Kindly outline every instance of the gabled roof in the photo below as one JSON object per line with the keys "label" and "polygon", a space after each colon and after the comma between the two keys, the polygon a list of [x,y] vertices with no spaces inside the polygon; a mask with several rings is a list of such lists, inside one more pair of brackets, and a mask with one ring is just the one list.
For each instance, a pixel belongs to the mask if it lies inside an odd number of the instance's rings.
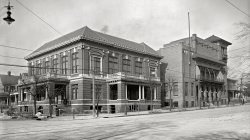
{"label": "gabled roof", "polygon": [[211,36],[206,39],[204,40],[206,40],[213,43],[214,42],[222,42],[226,44],[227,45],[231,45],[233,44],[223,39],[213,35]]}
{"label": "gabled roof", "polygon": [[84,27],[79,29],[63,36],[44,44],[39,48],[26,57],[25,58],[26,60],[30,59],[47,52],[53,50],[53,49],[57,49],[63,46],[68,43],[82,39],[88,40],[99,43],[108,45],[122,49],[124,49],[134,51],[140,53],[152,55],[157,57],[161,57],[157,52],[150,47],[144,43],[138,43],[124,39],[123,39],[106,34],[95,31],[86,26]]}
{"label": "gabled roof", "polygon": [[21,78],[19,76],[15,76],[11,75],[10,76],[8,75],[4,75],[0,74],[0,84],[3,85],[16,85],[18,83],[18,79]]}

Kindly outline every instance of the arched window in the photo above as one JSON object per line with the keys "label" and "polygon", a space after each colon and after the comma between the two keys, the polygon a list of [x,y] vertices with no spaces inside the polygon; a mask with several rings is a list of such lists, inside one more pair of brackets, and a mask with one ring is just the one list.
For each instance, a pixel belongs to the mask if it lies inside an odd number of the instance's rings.
{"label": "arched window", "polygon": [[224,80],[222,72],[220,70],[216,78],[216,80],[220,82],[223,82],[223,78]]}
{"label": "arched window", "polygon": [[196,69],[195,76],[196,80],[200,79],[201,77],[201,72],[199,66],[196,65]]}

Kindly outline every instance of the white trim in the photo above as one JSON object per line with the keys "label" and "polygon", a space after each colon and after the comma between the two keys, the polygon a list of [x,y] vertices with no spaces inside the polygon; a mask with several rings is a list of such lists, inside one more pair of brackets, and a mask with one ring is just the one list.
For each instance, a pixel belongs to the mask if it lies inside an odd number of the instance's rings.
{"label": "white trim", "polygon": [[[127,84],[125,84],[125,92],[126,100],[128,100],[127,95]],[[118,86],[118,85],[117,84],[117,86]]]}
{"label": "white trim", "polygon": [[144,86],[142,86],[142,98],[144,101],[145,98],[145,96],[144,93],[145,95],[144,90]]}
{"label": "white trim", "polygon": [[141,85],[139,85],[139,101],[141,98]]}

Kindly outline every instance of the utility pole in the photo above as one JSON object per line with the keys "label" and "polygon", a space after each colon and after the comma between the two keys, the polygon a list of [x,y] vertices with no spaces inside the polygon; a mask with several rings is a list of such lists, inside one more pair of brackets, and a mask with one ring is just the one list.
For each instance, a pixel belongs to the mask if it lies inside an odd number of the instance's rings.
{"label": "utility pole", "polygon": [[[189,34],[189,84],[191,84],[191,65],[192,67],[191,62],[191,46],[190,33],[190,22],[189,11],[188,13],[188,20]],[[189,106],[184,106],[187,107]],[[189,93],[189,89],[188,92]],[[191,87],[192,89],[192,86]],[[191,89],[191,91],[192,91],[192,90]],[[190,94],[188,94],[188,95],[189,95]]]}
{"label": "utility pole", "polygon": [[95,117],[95,74],[93,69],[92,72],[92,80],[93,84],[92,82],[93,86],[92,84],[93,96],[93,117]]}

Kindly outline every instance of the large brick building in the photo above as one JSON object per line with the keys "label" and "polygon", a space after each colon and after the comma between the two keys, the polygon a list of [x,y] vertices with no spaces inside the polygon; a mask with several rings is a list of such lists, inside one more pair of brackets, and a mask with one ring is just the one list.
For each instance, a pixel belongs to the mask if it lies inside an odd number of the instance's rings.
{"label": "large brick building", "polygon": [[[158,50],[159,54],[160,54],[164,57],[162,62],[167,62],[168,64],[165,76],[163,80],[167,85],[168,81],[172,82],[173,84],[172,94],[170,94],[169,90],[166,90],[166,100],[165,105],[169,105],[170,98],[175,107],[188,107],[211,105],[221,103],[225,104],[227,101],[227,67],[227,46],[232,44],[231,43],[213,35],[206,39],[202,39],[193,34],[192,37],[188,38],[181,39],[164,45],[164,47]],[[190,41],[190,47],[188,46]]]}
{"label": "large brick building", "polygon": [[155,109],[160,107],[160,65],[161,56],[154,50],[144,43],[137,43],[98,32],[91,29],[86,26],[82,28],[56,39],[45,44],[25,58],[28,62],[29,68],[28,72],[29,76],[22,79],[19,83],[20,89],[19,104],[20,110],[29,112],[33,110],[33,103],[32,89],[37,91],[37,109],[43,109],[44,113],[48,112],[49,99],[51,99],[54,106],[61,107],[65,109],[75,108],[77,112],[83,112],[87,110],[92,110],[93,86],[93,80],[95,85],[94,88],[96,101],[100,105],[99,109],[105,111],[113,113],[118,112],[138,110],[148,110],[152,108],[151,103]]}

